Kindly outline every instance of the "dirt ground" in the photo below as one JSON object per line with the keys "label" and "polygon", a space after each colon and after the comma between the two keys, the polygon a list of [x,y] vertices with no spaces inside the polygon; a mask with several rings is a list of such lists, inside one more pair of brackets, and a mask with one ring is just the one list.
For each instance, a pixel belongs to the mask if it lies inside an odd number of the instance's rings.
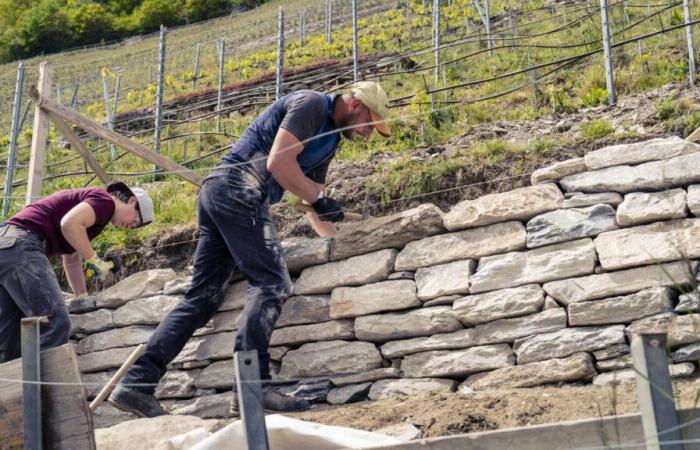
{"label": "dirt ground", "polygon": [[[485,391],[468,394],[438,394],[364,402],[336,407],[321,407],[304,412],[290,415],[295,418],[329,425],[344,426],[371,431],[390,425],[408,422],[422,430],[422,437],[433,437],[573,420],[639,412],[635,383],[616,386],[595,386],[588,384],[539,387],[535,388]],[[692,407],[697,404],[700,393],[700,378],[674,381],[674,391],[677,407],[683,408]]]}

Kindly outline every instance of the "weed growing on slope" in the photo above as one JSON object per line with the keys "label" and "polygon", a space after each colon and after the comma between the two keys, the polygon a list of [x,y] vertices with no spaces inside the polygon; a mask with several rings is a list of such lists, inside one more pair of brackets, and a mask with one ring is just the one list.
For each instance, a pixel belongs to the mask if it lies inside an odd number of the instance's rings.
{"label": "weed growing on slope", "polygon": [[585,141],[591,142],[602,138],[614,133],[615,130],[608,120],[601,119],[594,119],[580,125],[580,129],[581,135]]}

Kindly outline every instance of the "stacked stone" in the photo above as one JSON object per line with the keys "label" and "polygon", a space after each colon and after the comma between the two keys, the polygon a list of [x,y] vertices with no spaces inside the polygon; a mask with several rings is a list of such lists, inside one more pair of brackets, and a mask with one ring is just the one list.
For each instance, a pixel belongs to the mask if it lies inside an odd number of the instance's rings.
{"label": "stacked stone", "polygon": [[[430,203],[395,215],[343,225],[335,239],[307,239],[284,243],[289,267],[296,280],[270,341],[276,379],[289,383],[280,389],[307,397],[310,401],[336,404],[423,392],[525,387],[553,383],[591,381],[600,384],[634,379],[628,347],[632,333],[667,331],[672,352],[671,372],[675,377],[693,374],[700,349],[700,298],[695,290],[700,245],[700,147],[675,137],[603,148],[533,173],[533,186],[461,202],[445,214]],[[181,297],[189,282],[168,271],[152,271],[132,276],[157,281],[144,288],[130,278],[98,296],[92,306],[79,299],[72,306],[80,363],[86,381],[105,381],[136,344],[146,341],[158,321]],[[245,295],[245,280],[232,286],[218,314],[189,343],[173,363],[156,394],[170,411],[210,417],[225,417],[233,381],[232,346]]]}

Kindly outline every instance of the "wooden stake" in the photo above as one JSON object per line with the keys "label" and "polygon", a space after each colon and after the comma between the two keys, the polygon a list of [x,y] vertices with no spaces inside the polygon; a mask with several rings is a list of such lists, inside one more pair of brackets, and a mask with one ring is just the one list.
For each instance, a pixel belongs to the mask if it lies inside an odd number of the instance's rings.
{"label": "wooden stake", "polygon": [[[28,172],[28,179],[25,204],[28,204],[41,197],[45,169],[46,149],[46,142],[48,137],[49,125],[48,115],[35,102],[35,110],[30,162]],[[39,65],[39,79],[36,87],[31,88],[39,95],[45,98],[49,98],[51,90],[53,67],[49,62],[45,61]]]}

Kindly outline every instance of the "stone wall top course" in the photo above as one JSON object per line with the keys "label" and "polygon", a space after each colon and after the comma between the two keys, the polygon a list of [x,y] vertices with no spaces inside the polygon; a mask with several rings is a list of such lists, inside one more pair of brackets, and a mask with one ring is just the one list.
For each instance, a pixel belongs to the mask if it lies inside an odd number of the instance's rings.
{"label": "stone wall top course", "polygon": [[558,162],[546,167],[534,171],[531,176],[531,184],[534,185],[540,184],[548,182],[556,181],[565,176],[587,171],[584,158],[573,158]]}
{"label": "stone wall top course", "polygon": [[162,290],[166,282],[176,279],[177,275],[172,269],[155,269],[138,272],[132,275],[99,293],[95,297],[97,308],[116,308],[123,305],[131,300],[138,298],[152,296]]}
{"label": "stone wall top course", "polygon": [[417,297],[417,291],[415,282],[410,280],[389,280],[357,287],[339,287],[334,289],[331,295],[330,306],[330,317],[334,319],[354,317],[387,311],[402,310],[421,306],[421,302]]}
{"label": "stone wall top course", "polygon": [[672,136],[665,138],[657,138],[645,141],[629,144],[621,144],[604,147],[600,149],[589,152],[584,156],[585,166],[590,170],[595,170],[608,167],[632,164],[638,164],[647,162],[667,159],[700,151],[700,145],[685,140],[677,136]]}

